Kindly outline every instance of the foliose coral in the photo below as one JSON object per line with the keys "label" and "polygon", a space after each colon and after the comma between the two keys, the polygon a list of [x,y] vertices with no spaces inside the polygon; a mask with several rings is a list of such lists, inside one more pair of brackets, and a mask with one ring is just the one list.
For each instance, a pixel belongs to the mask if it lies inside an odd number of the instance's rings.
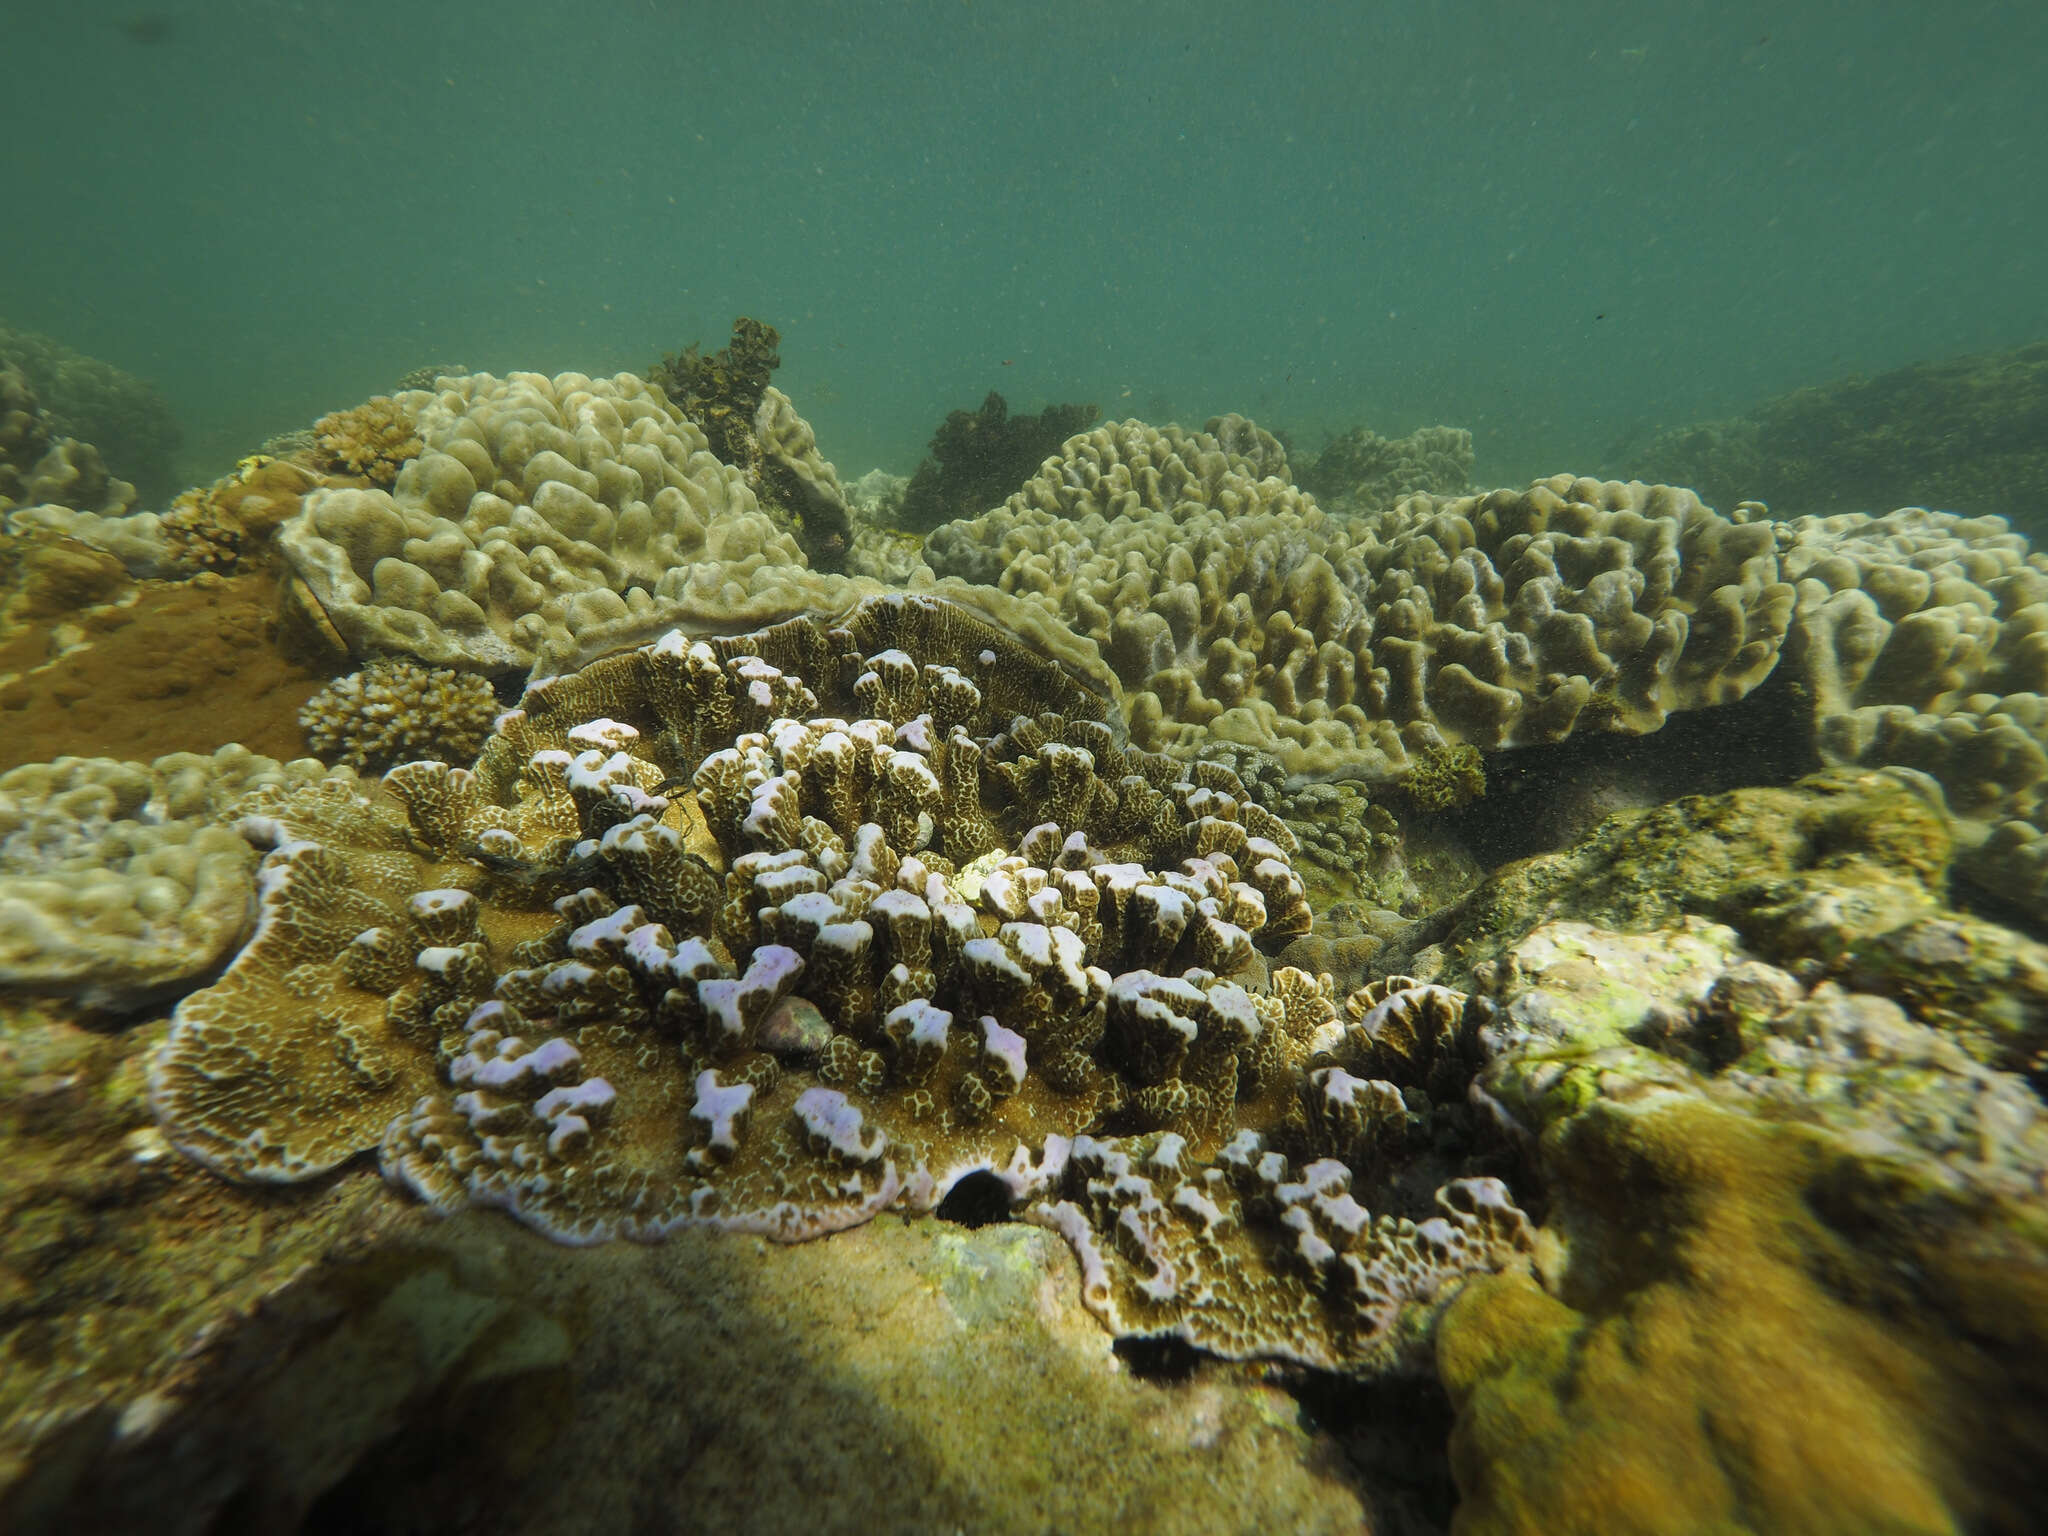
{"label": "foliose coral", "polygon": [[1304,973],[1269,970],[1261,956],[1311,923],[1286,830],[1225,770],[1130,749],[1060,669],[957,608],[916,596],[868,602],[837,627],[804,620],[716,643],[677,635],[531,687],[470,769],[414,762],[387,773],[380,789],[276,793],[246,827],[268,844],[258,933],[219,984],[185,1002],[152,1073],[152,1101],[172,1141],[232,1177],[290,1181],[377,1146],[386,1175],[439,1207],[492,1204],[567,1242],[711,1224],[797,1241],[861,1222],[886,1208],[931,1209],[966,1175],[984,1173],[1081,1253],[1090,1303],[1116,1327],[1340,1367],[1412,1358],[1414,1318],[1471,1271],[1519,1261],[1526,1226],[1498,1184],[1468,1180],[1399,1195],[1424,1221],[1370,1213],[1344,1191],[1410,1129],[1400,1089],[1309,1060],[1346,1039],[1334,1000]]}
{"label": "foliose coral", "polygon": [[488,682],[472,674],[423,667],[411,660],[386,658],[331,683],[301,707],[298,717],[312,755],[363,771],[380,772],[400,762],[427,758],[467,764],[481,749],[500,707]]}

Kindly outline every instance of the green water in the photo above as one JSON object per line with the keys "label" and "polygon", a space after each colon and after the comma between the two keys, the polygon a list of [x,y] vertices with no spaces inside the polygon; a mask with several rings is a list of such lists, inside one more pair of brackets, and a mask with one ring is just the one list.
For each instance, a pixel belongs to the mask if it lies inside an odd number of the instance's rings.
{"label": "green water", "polygon": [[397,4],[379,0],[8,4],[4,12],[7,239],[0,241],[0,322],[48,333],[158,382],[186,424],[188,478],[426,363],[596,372],[639,367],[693,339],[716,345],[740,312],[780,327],[788,388],[843,472],[911,467],[943,413],[998,387],[1019,407],[1093,399],[1109,414],[1192,421],[1233,408],[1304,438],[1359,421],[1389,433],[1437,420],[1474,429],[1485,480],[1591,465],[1624,433],[1727,412],[1804,383],[2048,335],[2048,6],[2030,3],[1208,5],[782,4]]}

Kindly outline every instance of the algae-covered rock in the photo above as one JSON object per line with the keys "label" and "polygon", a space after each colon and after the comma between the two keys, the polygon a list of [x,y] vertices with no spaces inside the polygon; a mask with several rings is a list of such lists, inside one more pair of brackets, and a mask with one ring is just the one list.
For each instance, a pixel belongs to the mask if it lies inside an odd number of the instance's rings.
{"label": "algae-covered rock", "polygon": [[1946,904],[1956,838],[1938,786],[1912,770],[1843,770],[1814,774],[1794,785],[1683,798],[1640,816],[1614,818],[1574,849],[1517,862],[1498,871],[1461,904],[1419,925],[1379,959],[1393,968],[1436,975],[1451,985],[1467,985],[1540,923],[1565,918],[1632,932],[1663,928],[1690,914],[1730,924],[1761,954],[1814,980],[1824,977],[1890,996],[1926,1014],[1980,1060],[2007,1070],[2037,1073],[2048,1038],[2048,946]]}
{"label": "algae-covered rock", "polygon": [[1439,1321],[1438,1366],[1459,1414],[1450,1452],[1462,1499],[1454,1529],[1462,1534],[1550,1531],[1771,1533],[2013,1531],[2035,1528],[2048,1435],[2041,1402],[2048,1306],[2040,1214],[2012,1204],[1954,1198],[1805,1127],[1775,1125],[1676,1094],[1641,1107],[1603,1100],[1544,1137],[1543,1166],[1555,1182],[1552,1225],[1568,1236],[1572,1256],[1552,1294],[1517,1276],[1473,1281]]}

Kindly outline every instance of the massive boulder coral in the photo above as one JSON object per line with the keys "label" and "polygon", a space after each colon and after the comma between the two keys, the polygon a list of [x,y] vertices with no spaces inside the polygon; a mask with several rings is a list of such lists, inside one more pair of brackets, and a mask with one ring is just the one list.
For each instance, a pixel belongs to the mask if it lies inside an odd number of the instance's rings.
{"label": "massive boulder coral", "polygon": [[1070,441],[1063,457],[998,512],[935,532],[927,544],[933,569],[993,583],[1053,609],[1098,645],[1126,689],[1134,738],[1152,749],[1191,754],[1216,737],[1268,750],[1291,772],[1376,778],[1405,773],[1414,755],[1462,744],[1488,749],[1557,741],[1587,725],[1640,733],[1658,728],[1670,711],[1738,700],[1771,671],[1792,614],[1792,589],[1779,578],[1770,528],[1723,519],[1683,490],[1559,478],[1443,503],[1415,497],[1376,517],[1336,518],[1278,475],[1254,480],[1256,462],[1228,453],[1214,436],[1159,432],[1129,421]]}
{"label": "massive boulder coral", "polygon": [[[643,1237],[701,1222],[795,1241],[858,1224],[885,1209],[930,1210],[969,1174],[984,1174],[1081,1252],[1091,1302],[1116,1328],[1183,1335],[1225,1352],[1358,1367],[1412,1354],[1411,1305],[1427,1310],[1470,1272],[1520,1261],[1527,1227],[1498,1184],[1450,1179],[1440,1199],[1386,1181],[1375,1159],[1411,1128],[1400,1088],[1309,1059],[1344,1036],[1335,1001],[1310,978],[1262,958],[1311,923],[1286,829],[1227,770],[1130,749],[1061,670],[959,609],[921,597],[867,602],[836,627],[805,619],[715,642],[676,635],[530,687],[471,769],[403,764],[378,787],[275,794],[245,826],[266,843],[260,930],[219,984],[185,1002],[151,1075],[152,1100],[169,1139],[226,1175],[258,1181],[304,1180],[374,1147],[388,1176],[438,1207],[491,1204],[566,1242]],[[1376,1215],[1349,1194],[1349,1160],[1397,1204]]]}
{"label": "massive boulder coral", "polygon": [[0,987],[65,994],[91,1006],[133,1008],[174,992],[221,966],[250,929],[254,853],[226,822],[240,799],[259,790],[327,782],[331,771],[310,759],[283,764],[230,745],[209,756],[178,752],[147,763],[72,757],[21,766],[0,775]]}
{"label": "massive boulder coral", "polygon": [[425,450],[402,467],[392,490],[331,488],[314,493],[278,536],[309,617],[355,655],[404,654],[432,665],[489,673],[524,671],[544,643],[690,595],[743,613],[751,590],[781,569],[805,564],[799,547],[763,514],[737,473],[708,453],[703,434],[647,382],[627,373],[609,379],[517,373],[441,378],[437,392],[406,392],[393,399],[413,418]]}

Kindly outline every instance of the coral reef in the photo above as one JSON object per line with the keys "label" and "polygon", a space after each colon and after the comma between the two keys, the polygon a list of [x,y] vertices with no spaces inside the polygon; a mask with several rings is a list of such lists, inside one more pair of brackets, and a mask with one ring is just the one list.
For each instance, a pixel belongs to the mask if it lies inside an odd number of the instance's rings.
{"label": "coral reef", "polygon": [[1408,772],[1413,755],[1463,744],[1485,749],[1557,741],[1584,724],[1636,733],[1656,729],[1670,711],[1739,699],[1771,670],[1792,611],[1792,589],[1779,578],[1770,528],[1721,519],[1685,491],[1554,477],[1519,493],[1502,491],[1440,504],[1419,497],[1372,518],[1335,518],[1278,476],[1254,480],[1255,463],[1229,455],[1216,438],[1125,423],[1072,440],[1062,458],[999,511],[935,531],[926,552],[935,571],[993,583],[1050,608],[1098,647],[1125,687],[1134,739],[1154,749],[1188,753],[1217,738],[1259,746],[1292,772],[1382,778]]}
{"label": "coral reef", "polygon": [[176,489],[172,458],[182,436],[172,411],[155,387],[104,362],[84,356],[45,336],[0,327],[0,365],[17,367],[41,403],[53,436],[91,444],[105,462],[106,472],[134,485],[135,498],[146,504],[159,504]]}
{"label": "coral reef", "polygon": [[2026,540],[1997,518],[1965,519],[1915,508],[1873,518],[1855,513],[1780,524],[1781,569],[1797,586],[1799,608],[1785,648],[1812,717],[1816,750],[1823,761],[1846,765],[1896,765],[1922,770],[1938,780],[1961,823],[1964,872],[2007,899],[2039,911],[2048,901],[2048,708],[2048,556],[2030,551]]}
{"label": "coral reef", "polygon": [[[707,1509],[730,1531],[971,1529],[996,1533],[1113,1528],[1136,1506],[1154,1532],[1356,1531],[1382,1490],[1328,1472],[1329,1445],[1279,1387],[1220,1365],[1165,1383],[1127,1370],[1080,1302],[1077,1270],[1059,1240],[1030,1226],[879,1222],[825,1244],[780,1248],[687,1231],[660,1245],[562,1249],[484,1213],[448,1221],[382,1193],[373,1170],[352,1169],[286,1200],[226,1183],[169,1150],[149,1120],[141,1068],[165,1031],[161,1020],[114,1031],[81,1028],[16,1004],[0,1008],[0,1402],[0,1525],[19,1536],[82,1530],[101,1536],[202,1536],[236,1524],[269,1530],[441,1528],[534,1533],[700,1523]],[[960,1402],[1000,1399],[1002,1415],[961,1414]],[[768,1414],[758,1362],[778,1362]]]}
{"label": "coral reef", "polygon": [[228,573],[262,564],[280,525],[299,510],[303,496],[319,482],[315,474],[294,461],[258,454],[244,460],[232,474],[180,493],[167,512],[80,511],[49,504],[26,507],[8,516],[7,528],[22,535],[54,534],[108,551],[120,560],[129,573],[139,578],[182,579],[203,571]]}
{"label": "coral reef", "polygon": [[1727,507],[1744,498],[1767,502],[1778,514],[1825,515],[1907,505],[1944,508],[1968,515],[2002,514],[2037,536],[2048,536],[2048,452],[2041,425],[2048,408],[2048,341],[2013,350],[1910,366],[1872,378],[1854,376],[1792,393],[1733,419],[1664,430],[1629,456],[1630,473],[1694,486],[1709,503]]}
{"label": "coral reef", "polygon": [[307,759],[285,765],[231,745],[209,756],[180,752],[145,763],[71,757],[20,766],[0,775],[0,987],[67,994],[92,1007],[133,1008],[170,994],[221,966],[249,930],[253,852],[227,824],[237,801],[259,789],[327,782],[328,769]]}
{"label": "coral reef", "polygon": [[1003,396],[991,390],[977,411],[952,410],[933,435],[928,456],[920,463],[904,491],[897,515],[899,527],[925,533],[944,523],[975,516],[1004,502],[1073,436],[1088,429],[1101,415],[1094,403],[1050,405],[1036,415],[1011,416]]}
{"label": "coral reef", "polygon": [[763,516],[739,475],[707,452],[704,435],[633,374],[597,381],[581,375],[443,378],[439,394],[399,396],[427,448],[401,470],[393,490],[328,488],[313,492],[277,537],[296,579],[300,616],[355,656],[409,655],[430,665],[487,673],[525,671],[542,644],[691,595],[741,615],[756,587],[805,562],[795,543]]}
{"label": "coral reef", "polygon": [[136,487],[111,475],[94,445],[57,433],[24,371],[0,359],[0,513],[15,507],[48,505],[115,516],[134,504]]}
{"label": "coral reef", "polygon": [[1322,1035],[1341,1032],[1335,1002],[1302,972],[1269,973],[1261,955],[1310,926],[1287,830],[1225,770],[1120,747],[1089,694],[1018,642],[943,602],[900,597],[866,603],[835,629],[805,619],[714,644],[675,636],[538,685],[500,721],[472,772],[427,762],[396,768],[373,796],[345,787],[269,796],[248,829],[269,843],[258,932],[219,984],[186,1001],[152,1073],[152,1100],[173,1143],[239,1179],[299,1181],[375,1146],[387,1175],[438,1207],[501,1206],[547,1234],[578,1243],[707,1223],[796,1241],[862,1223],[886,1208],[930,1209],[969,1173],[991,1175],[1081,1254],[1088,1304],[1120,1331],[1179,1335],[1217,1351],[1360,1369],[1411,1360],[1428,1312],[1469,1272],[1519,1261],[1527,1228],[1497,1183],[1450,1177],[1439,1192],[1373,1183],[1426,1219],[1372,1213],[1344,1191],[1408,1131],[1398,1087],[1304,1067]]}
{"label": "coral reef", "polygon": [[481,749],[500,708],[489,683],[473,675],[426,668],[405,659],[381,659],[325,687],[300,709],[299,722],[306,734],[308,750],[321,760],[379,773],[401,762],[431,758],[461,764],[471,761]]}
{"label": "coral reef", "polygon": [[1465,430],[1439,426],[1422,428],[1404,438],[1386,439],[1360,426],[1332,438],[1298,476],[1299,485],[1335,511],[1362,512],[1390,508],[1411,495],[1459,496],[1471,489],[1474,460],[1471,434]]}
{"label": "coral reef", "polygon": [[[404,464],[420,455],[424,447],[410,412],[398,400],[380,394],[355,407],[325,415],[313,425],[315,465],[325,474],[360,477],[375,486],[390,488]],[[421,387],[431,389],[434,380]]]}

